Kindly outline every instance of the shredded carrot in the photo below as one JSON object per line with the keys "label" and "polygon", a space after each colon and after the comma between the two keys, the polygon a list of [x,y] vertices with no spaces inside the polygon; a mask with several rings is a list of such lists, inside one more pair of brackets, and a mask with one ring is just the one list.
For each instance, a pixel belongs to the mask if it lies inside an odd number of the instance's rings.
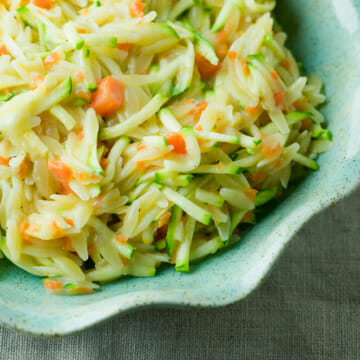
{"label": "shredded carrot", "polygon": [[208,102],[200,102],[196,104],[194,108],[190,110],[189,114],[196,116],[200,116],[202,112],[203,111],[207,108],[208,104]]}
{"label": "shredded carrot", "polygon": [[136,147],[136,148],[138,152],[143,150],[148,146],[145,144],[138,144]]}
{"label": "shredded carrot", "polygon": [[145,165],[145,161],[137,161],[136,164],[137,168],[143,168]]}
{"label": "shredded carrot", "polygon": [[252,116],[256,116],[258,114],[259,110],[257,106],[253,107],[247,106],[245,109],[245,110],[248,114]]}
{"label": "shredded carrot", "polygon": [[73,194],[73,192],[71,188],[68,183],[66,183],[62,182],[62,188],[60,192],[61,194],[66,195]]}
{"label": "shredded carrot", "polygon": [[48,167],[50,171],[63,181],[67,183],[71,180],[72,176],[72,170],[65,164],[60,160],[49,160],[48,163]]}
{"label": "shredded carrot", "polygon": [[62,284],[58,281],[51,279],[46,279],[43,284],[46,290],[54,292],[58,292],[59,291],[62,289]]}
{"label": "shredded carrot", "polygon": [[253,212],[251,210],[249,211],[245,214],[241,220],[241,222],[245,222],[249,221],[252,217],[253,216]]}
{"label": "shredded carrot", "polygon": [[103,156],[102,156],[100,160],[100,165],[103,170],[105,170],[107,167],[109,163],[109,159]]}
{"label": "shredded carrot", "polygon": [[76,28],[77,33],[82,34],[88,33],[87,32],[87,30],[82,28]]}
{"label": "shredded carrot", "polygon": [[248,76],[250,74],[250,70],[248,65],[248,61],[246,59],[242,59],[240,63],[241,65],[242,71],[245,76]]}
{"label": "shredded carrot", "polygon": [[88,295],[93,293],[94,291],[93,289],[86,287],[78,287],[80,288],[74,289],[74,294],[83,295]]}
{"label": "shredded carrot", "polygon": [[120,243],[121,244],[125,244],[127,241],[126,237],[122,234],[120,234],[116,237],[116,241]]}
{"label": "shredded carrot", "polygon": [[269,146],[267,146],[263,144],[261,151],[265,156],[269,158],[275,156],[277,156],[281,154],[281,146],[279,142],[273,147]]}
{"label": "shredded carrot", "polygon": [[100,195],[94,199],[93,204],[95,207],[99,207],[101,206],[102,198],[103,200],[103,195]]}
{"label": "shredded carrot", "polygon": [[89,11],[89,9],[88,8],[84,8],[80,10],[79,9],[79,14],[82,15],[88,15]]}
{"label": "shredded carrot", "polygon": [[51,224],[51,226],[54,230],[54,235],[57,236],[61,233],[62,229],[60,228],[55,220],[53,220]]}
{"label": "shredded carrot", "polygon": [[5,166],[8,167],[9,165],[9,158],[7,158],[0,156],[0,164],[1,166]]}
{"label": "shredded carrot", "polygon": [[256,196],[258,192],[256,189],[248,188],[244,189],[244,192],[247,197],[252,201],[254,201]]}
{"label": "shredded carrot", "polygon": [[1,44],[0,47],[0,56],[5,55],[8,53],[7,50],[6,46],[5,44]]}
{"label": "shredded carrot", "polygon": [[131,16],[135,18],[140,17],[141,19],[144,15],[143,11],[146,6],[146,4],[141,1],[143,0],[135,0],[130,7],[130,12]]}
{"label": "shredded carrot", "polygon": [[231,52],[228,52],[227,56],[230,61],[234,62],[237,56],[237,52],[233,51],[229,51]]}
{"label": "shredded carrot", "polygon": [[30,86],[32,90],[36,89],[37,88],[41,85],[44,80],[44,75],[40,74],[36,74],[32,76],[31,82]]}
{"label": "shredded carrot", "polygon": [[202,125],[201,124],[197,124],[199,125],[196,125],[194,129],[200,131],[204,130],[203,129]]}
{"label": "shredded carrot", "polygon": [[224,42],[227,38],[230,32],[232,27],[232,23],[228,21],[222,29],[217,33],[216,37],[216,41],[219,43],[220,43]]}
{"label": "shredded carrot", "polygon": [[80,141],[84,139],[84,130],[85,129],[81,128],[77,135],[77,136]]}
{"label": "shredded carrot", "polygon": [[72,219],[67,218],[65,219],[64,219],[67,224],[73,227],[74,225],[74,223]]}
{"label": "shredded carrot", "polygon": [[61,58],[59,52],[55,51],[47,56],[44,61],[44,64],[48,66],[51,66],[57,63],[60,59]]}
{"label": "shredded carrot", "polygon": [[289,60],[285,59],[284,58],[281,62],[281,66],[285,68],[285,69],[289,71],[291,67],[291,64]]}
{"label": "shredded carrot", "polygon": [[219,59],[224,59],[228,52],[229,46],[227,44],[223,43],[222,44],[218,44],[215,49],[216,54]]}
{"label": "shredded carrot", "polygon": [[195,99],[191,98],[186,100],[182,103],[181,102],[181,106],[185,106],[193,103],[195,101],[193,100]]}
{"label": "shredded carrot", "polygon": [[172,145],[173,147],[172,153],[173,152],[179,154],[187,154],[186,144],[184,139],[181,133],[171,132],[165,137],[167,141],[168,145]]}
{"label": "shredded carrot", "polygon": [[84,82],[85,76],[84,78],[84,73],[82,71],[78,71],[76,74],[76,77],[80,80],[78,81]]}
{"label": "shredded carrot", "polygon": [[27,173],[29,168],[29,164],[27,160],[24,160],[21,164],[18,171],[18,174],[21,179],[24,179]]}
{"label": "shredded carrot", "polygon": [[278,169],[280,169],[283,165],[283,163],[280,159],[279,161],[275,163],[274,167]]}
{"label": "shredded carrot", "polygon": [[53,4],[53,0],[31,0],[31,3],[36,6],[42,8],[47,9],[47,10],[51,9],[51,8]]}
{"label": "shredded carrot", "polygon": [[129,264],[129,260],[126,258],[122,258],[121,260],[124,266],[127,266]]}
{"label": "shredded carrot", "polygon": [[26,220],[25,220],[21,223],[20,228],[20,233],[23,239],[28,240],[30,237],[28,233],[26,232],[29,230],[30,226],[29,222]]}
{"label": "shredded carrot", "polygon": [[217,72],[221,67],[221,62],[219,61],[218,65],[214,65],[209,62],[205,57],[198,53],[197,52],[195,59],[196,64],[199,72],[202,78],[207,79],[215,75]]}
{"label": "shredded carrot", "polygon": [[217,164],[217,166],[220,170],[221,169],[223,168],[223,164],[220,160]]}
{"label": "shredded carrot", "polygon": [[254,181],[255,182],[260,182],[264,180],[265,180],[266,176],[265,172],[261,171],[257,171],[257,172],[252,173],[249,175],[250,179]]}
{"label": "shredded carrot", "polygon": [[110,76],[107,76],[99,82],[97,90],[93,94],[91,100],[91,105],[95,112],[101,116],[106,117],[111,115],[121,107],[124,99],[124,87],[123,83]]}
{"label": "shredded carrot", "polygon": [[132,44],[128,43],[118,43],[117,46],[118,49],[126,52],[129,52],[132,47]]}
{"label": "shredded carrot", "polygon": [[282,190],[280,187],[276,194],[274,198],[277,198],[281,196],[282,194]]}
{"label": "shredded carrot", "polygon": [[304,108],[302,107],[308,103],[308,98],[304,97],[303,98],[298,100],[293,103],[294,108],[298,111],[300,111]]}
{"label": "shredded carrot", "polygon": [[89,177],[87,173],[81,172],[74,172],[74,175],[77,180],[81,182],[83,182],[87,180],[88,180]]}
{"label": "shredded carrot", "polygon": [[72,241],[70,237],[67,236],[63,238],[63,250],[67,251],[71,251],[73,250]]}
{"label": "shredded carrot", "polygon": [[308,119],[305,119],[301,121],[301,125],[302,129],[310,129],[312,125],[312,123],[311,119],[307,118]]}
{"label": "shredded carrot", "polygon": [[275,103],[277,107],[281,106],[281,104],[282,106],[285,98],[285,92],[283,91],[281,91],[276,93],[275,92],[274,97]]}
{"label": "shredded carrot", "polygon": [[171,216],[171,212],[167,211],[165,213],[160,216],[159,221],[159,225],[158,223],[159,228],[163,227],[163,226],[168,224],[169,221]]}
{"label": "shredded carrot", "polygon": [[272,77],[275,81],[278,86],[280,85],[280,80],[278,75],[276,71],[274,70],[270,72],[270,73]]}

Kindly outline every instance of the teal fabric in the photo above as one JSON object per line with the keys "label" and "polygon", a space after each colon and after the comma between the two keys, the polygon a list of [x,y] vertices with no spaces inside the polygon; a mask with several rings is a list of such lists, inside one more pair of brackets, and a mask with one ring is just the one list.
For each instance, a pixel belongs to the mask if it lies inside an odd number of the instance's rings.
{"label": "teal fabric", "polygon": [[360,240],[360,189],[349,198],[316,217],[295,237],[265,284],[242,302],[229,307],[213,310],[176,310],[154,309],[123,316],[79,334],[61,338],[35,338],[0,328],[0,360],[7,360],[211,360],[360,360]]}

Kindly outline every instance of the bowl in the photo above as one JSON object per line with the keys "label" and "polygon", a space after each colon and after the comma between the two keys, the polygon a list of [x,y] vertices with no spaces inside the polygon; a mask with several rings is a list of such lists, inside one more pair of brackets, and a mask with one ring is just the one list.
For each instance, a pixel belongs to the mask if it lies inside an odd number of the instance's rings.
{"label": "bowl", "polygon": [[238,243],[226,251],[213,256],[198,264],[193,265],[189,274],[178,273],[171,268],[163,268],[155,278],[126,278],[103,286],[101,291],[89,296],[60,297],[45,293],[40,279],[24,272],[5,261],[0,261],[0,322],[4,325],[38,335],[62,335],[81,330],[113,316],[141,308],[155,306],[185,307],[190,306],[205,307],[226,305],[242,299],[259,286],[293,236],[307,220],[323,209],[350,193],[360,183],[360,143],[358,139],[360,132],[360,3],[356,0],[279,0],[276,12],[277,18],[289,35],[288,44],[299,61],[303,62],[308,73],[316,72],[324,81],[328,102],[321,110],[325,114],[334,137],[333,149],[319,158],[320,170],[313,173],[301,182],[299,186]]}

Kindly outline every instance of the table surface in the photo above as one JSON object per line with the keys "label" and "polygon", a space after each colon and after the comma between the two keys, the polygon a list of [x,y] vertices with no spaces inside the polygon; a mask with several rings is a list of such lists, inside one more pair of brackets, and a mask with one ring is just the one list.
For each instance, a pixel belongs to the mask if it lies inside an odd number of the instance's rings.
{"label": "table surface", "polygon": [[328,209],[309,222],[294,238],[265,284],[243,301],[225,308],[206,310],[178,310],[158,309],[146,310],[120,317],[82,333],[61,338],[35,338],[0,327],[0,360],[26,360],[107,360],[124,359],[128,360],[195,359],[217,360],[248,359],[278,359],[295,360],[299,359],[360,360],[360,189],[345,200]]}

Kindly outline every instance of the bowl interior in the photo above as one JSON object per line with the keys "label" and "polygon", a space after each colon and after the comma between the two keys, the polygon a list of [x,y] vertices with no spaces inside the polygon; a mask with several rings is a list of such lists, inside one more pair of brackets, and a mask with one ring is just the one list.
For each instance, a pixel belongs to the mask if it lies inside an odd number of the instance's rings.
{"label": "bowl interior", "polygon": [[328,102],[321,110],[326,116],[334,136],[334,148],[319,159],[321,169],[307,178],[270,214],[257,226],[245,236],[242,242],[235,245],[228,251],[218,254],[197,265],[193,265],[189,274],[178,273],[171,268],[163,268],[155,278],[128,278],[103,286],[101,291],[89,296],[59,297],[45,294],[40,279],[30,275],[4,261],[0,261],[0,323],[37,334],[64,334],[87,327],[116,313],[154,304],[183,305],[222,305],[243,298],[260,283],[290,238],[308,218],[329,204],[341,198],[358,184],[360,179],[360,142],[358,138],[360,130],[360,2],[349,0],[279,0],[276,15],[280,23],[289,34],[288,46],[292,49],[299,61],[303,62],[308,73],[316,72],[324,81]]}

